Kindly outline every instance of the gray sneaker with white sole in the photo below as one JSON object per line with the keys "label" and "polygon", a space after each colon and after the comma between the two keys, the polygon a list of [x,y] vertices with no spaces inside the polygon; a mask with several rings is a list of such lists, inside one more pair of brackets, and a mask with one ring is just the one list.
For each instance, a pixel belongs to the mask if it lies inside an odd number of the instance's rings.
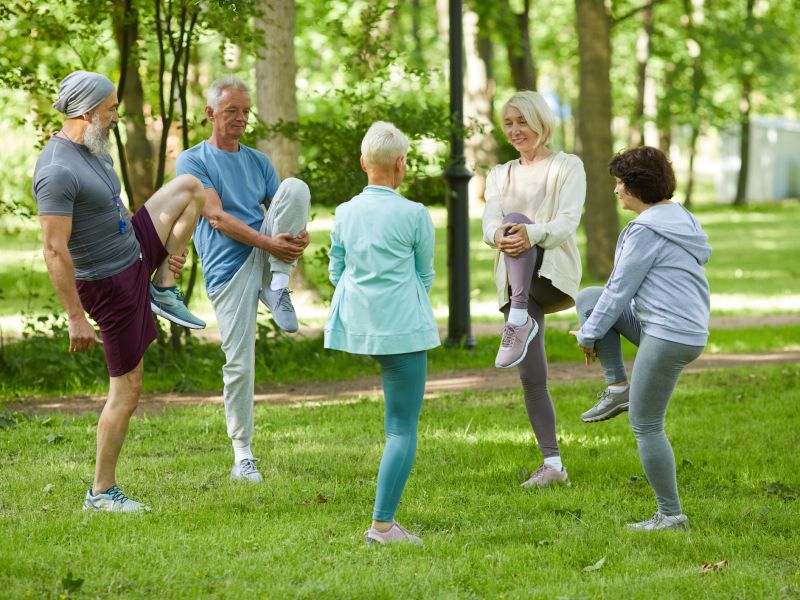
{"label": "gray sneaker with white sole", "polygon": [[628,410],[630,385],[623,392],[615,393],[607,388],[597,394],[598,400],[594,406],[582,414],[581,419],[585,422],[597,422],[610,419]]}

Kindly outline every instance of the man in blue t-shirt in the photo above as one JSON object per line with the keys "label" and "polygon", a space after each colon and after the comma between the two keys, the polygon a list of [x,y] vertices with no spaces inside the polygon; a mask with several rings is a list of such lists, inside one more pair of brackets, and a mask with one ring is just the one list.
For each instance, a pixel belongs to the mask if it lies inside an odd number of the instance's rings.
{"label": "man in blue t-shirt", "polygon": [[177,161],[177,174],[192,174],[202,182],[206,195],[206,203],[194,235],[195,244],[201,259],[207,292],[216,314],[226,360],[223,370],[224,398],[228,434],[232,440],[234,457],[231,479],[257,482],[262,480],[250,447],[253,431],[253,406],[257,307],[259,299],[269,308],[276,323],[285,331],[296,332],[298,327],[288,288],[289,274],[309,243],[306,227],[309,214],[310,196],[307,184],[291,177],[281,183],[270,161],[264,154],[239,143],[247,124],[251,103],[247,85],[236,77],[229,76],[216,80],[208,90],[205,112],[213,128],[209,139],[181,153]]}

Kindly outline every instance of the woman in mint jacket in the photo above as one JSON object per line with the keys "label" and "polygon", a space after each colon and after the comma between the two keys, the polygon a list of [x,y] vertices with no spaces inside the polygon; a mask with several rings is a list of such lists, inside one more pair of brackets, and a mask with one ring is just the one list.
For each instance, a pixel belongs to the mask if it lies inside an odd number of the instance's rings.
{"label": "woman in mint jacket", "polygon": [[429,213],[423,205],[408,200],[396,191],[405,176],[408,139],[393,124],[378,121],[372,125],[361,143],[361,165],[368,177],[368,185],[360,194],[337,207],[331,235],[329,278],[336,287],[324,333],[325,347],[355,354],[371,355],[380,365],[385,401],[384,424],[386,443],[379,470],[372,525],[365,533],[366,542],[384,544],[398,541],[421,542],[420,538],[394,522],[396,510],[414,461],[418,421],[425,387],[428,350],[439,345],[439,335],[428,295],[433,279],[434,229]]}

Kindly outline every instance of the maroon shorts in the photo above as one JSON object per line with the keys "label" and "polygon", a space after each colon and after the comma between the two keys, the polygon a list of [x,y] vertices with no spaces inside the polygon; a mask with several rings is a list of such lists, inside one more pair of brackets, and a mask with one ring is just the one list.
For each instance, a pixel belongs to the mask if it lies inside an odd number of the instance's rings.
{"label": "maroon shorts", "polygon": [[168,254],[157,233],[147,210],[142,206],[131,219],[134,232],[140,246],[141,254],[133,264],[121,272],[108,278],[90,281],[77,281],[77,290],[84,309],[98,323],[102,335],[104,352],[110,377],[117,377],[128,373],[138,365],[150,343],[157,338],[157,331],[151,310],[149,288],[151,276]]}

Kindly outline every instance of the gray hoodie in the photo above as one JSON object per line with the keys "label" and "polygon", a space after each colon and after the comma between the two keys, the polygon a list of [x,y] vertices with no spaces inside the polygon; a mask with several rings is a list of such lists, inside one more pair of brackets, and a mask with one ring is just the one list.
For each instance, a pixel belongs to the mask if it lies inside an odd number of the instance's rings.
{"label": "gray hoodie", "polygon": [[628,224],[619,236],[615,253],[614,269],[592,313],[577,335],[578,342],[582,347],[591,348],[596,340],[602,339],[617,320],[625,308],[630,305],[647,335],[665,340],[693,346],[704,346],[707,342],[710,307],[710,291],[703,265],[708,262],[711,252],[707,236],[696,219],[681,204],[655,204],[644,211]]}

